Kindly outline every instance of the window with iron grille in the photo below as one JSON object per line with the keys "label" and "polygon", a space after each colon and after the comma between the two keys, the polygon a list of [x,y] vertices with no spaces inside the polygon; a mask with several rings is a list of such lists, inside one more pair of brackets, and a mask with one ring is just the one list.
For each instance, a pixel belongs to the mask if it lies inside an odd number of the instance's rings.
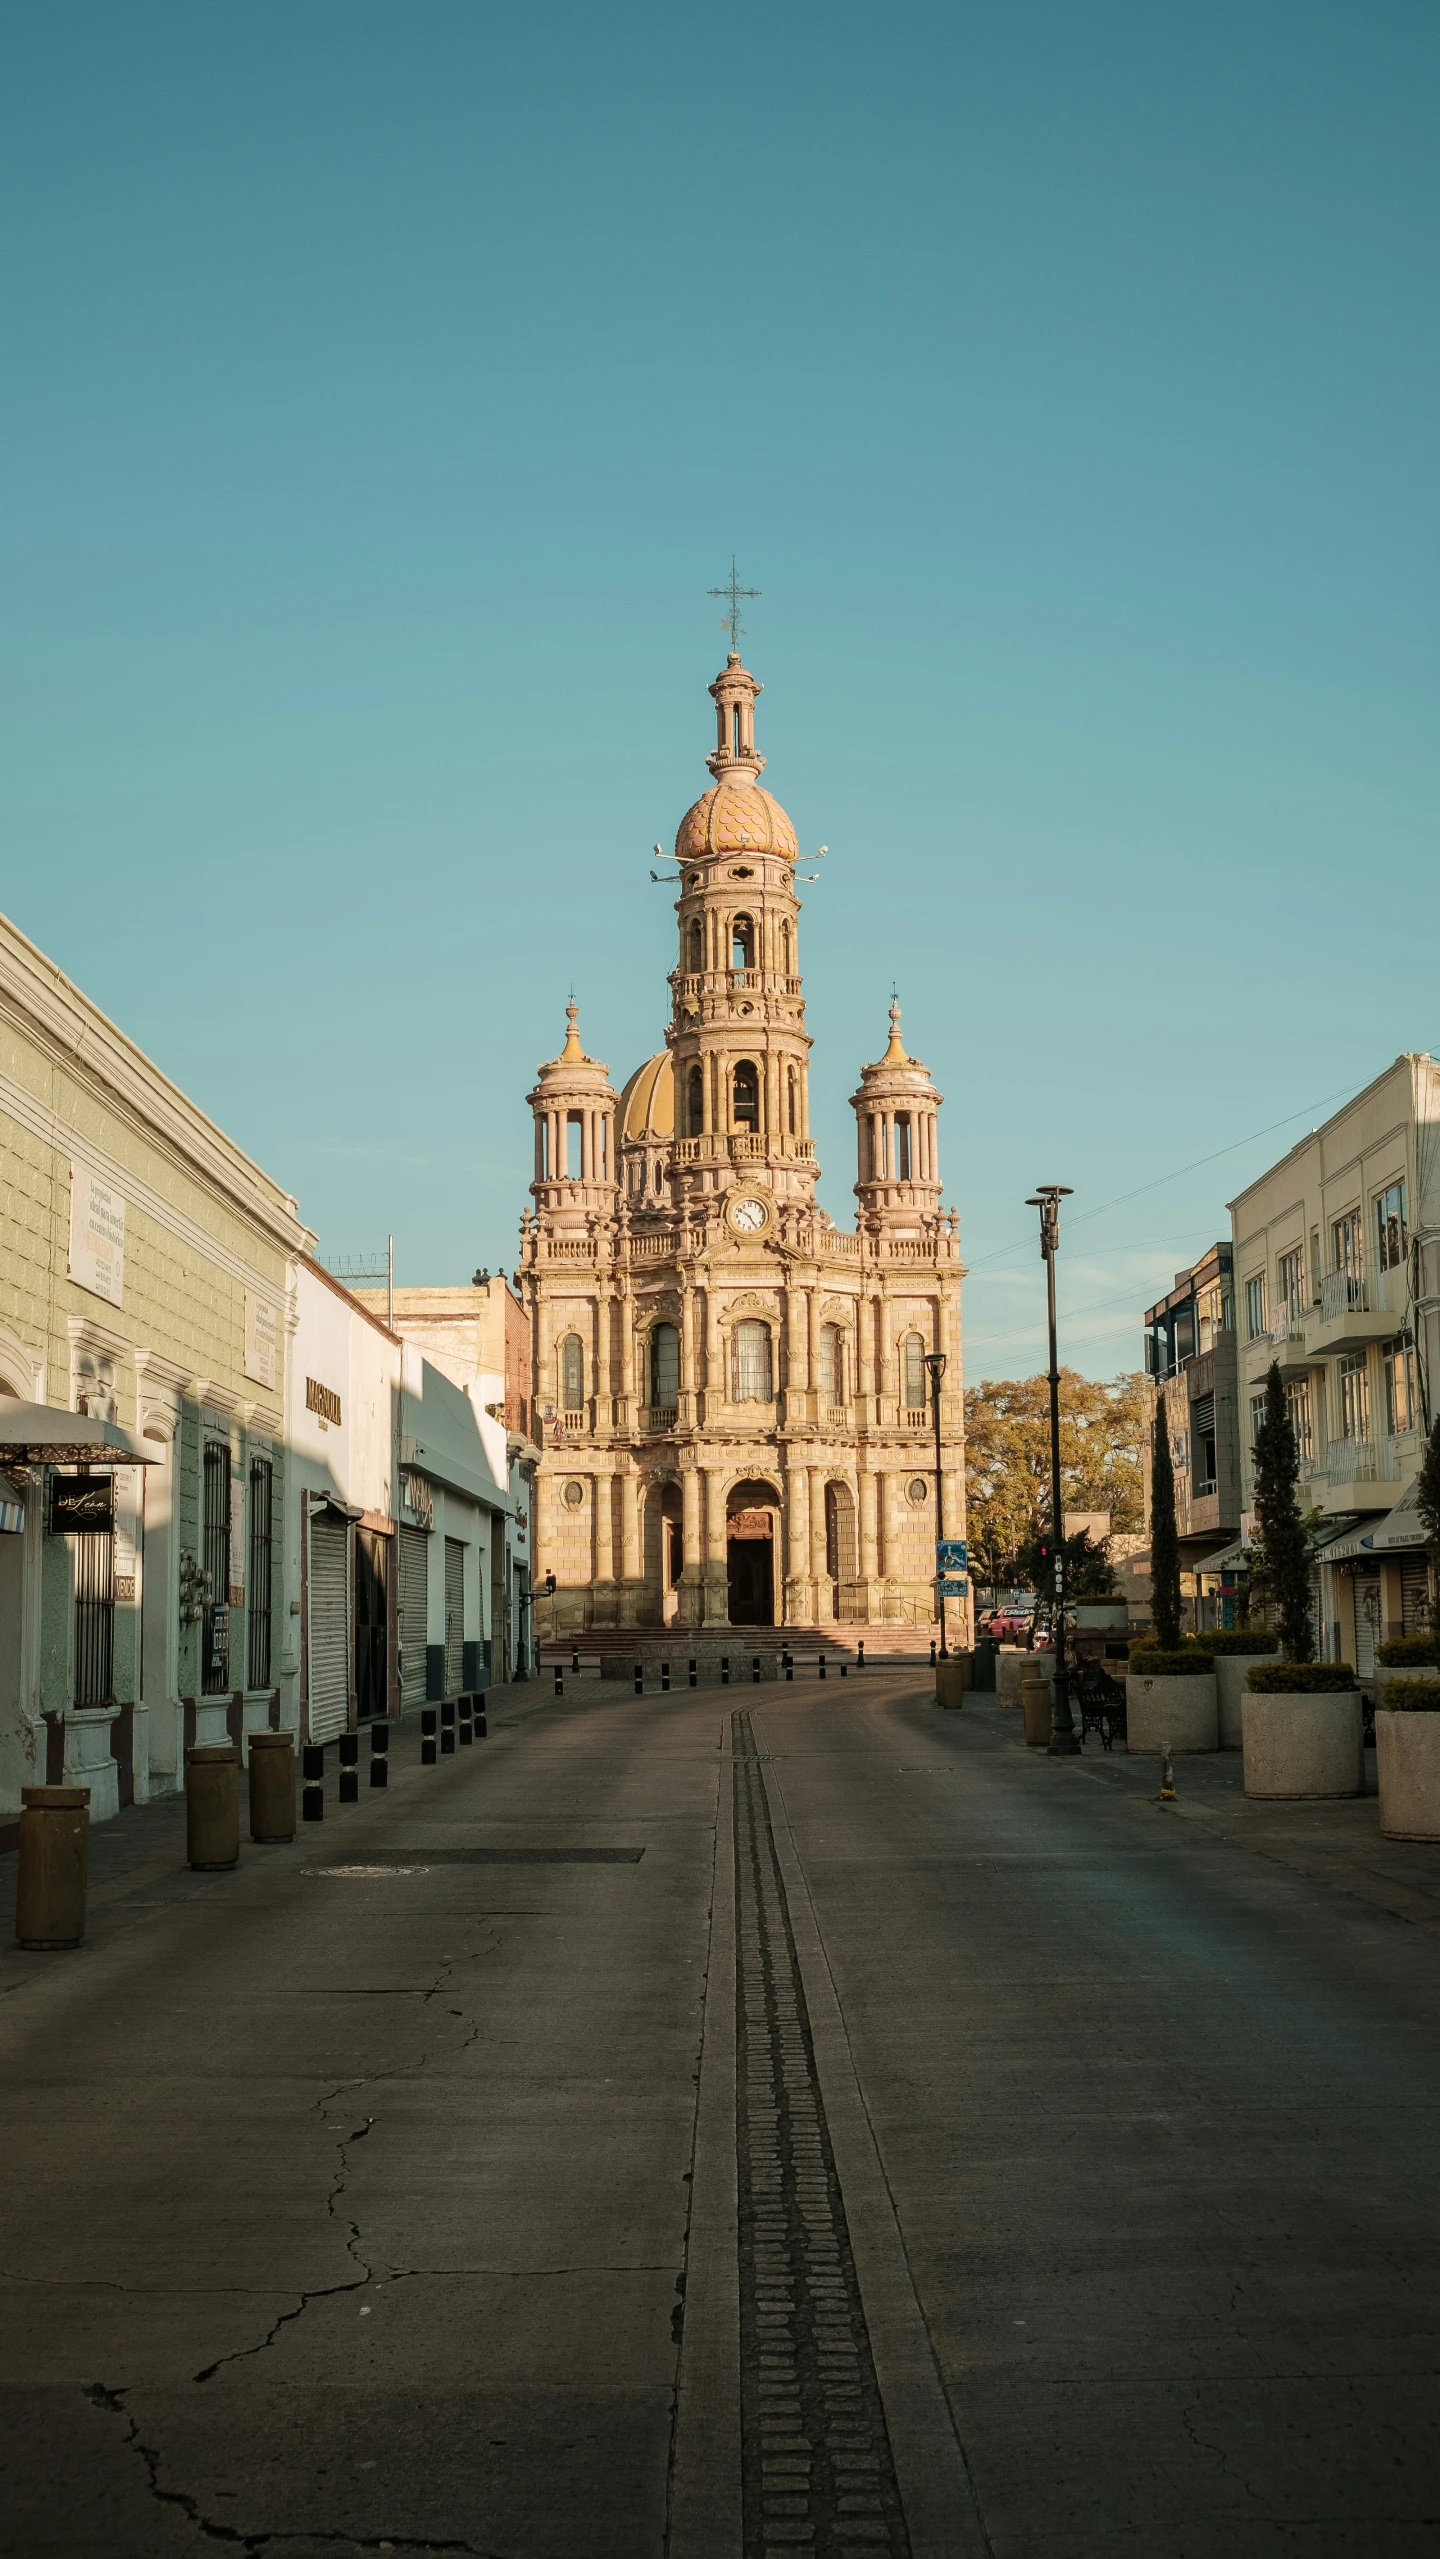
{"label": "window with iron grille", "polygon": [[660,1321],[653,1328],[650,1339],[650,1401],[653,1408],[668,1409],[677,1407],[679,1394],[680,1352],[679,1334],[675,1324]]}
{"label": "window with iron grille", "polygon": [[248,1686],[252,1691],[269,1687],[271,1675],[273,1497],[273,1469],[270,1461],[252,1458],[249,1474],[248,1628]]}
{"label": "window with iron grille", "polygon": [[912,1332],[905,1337],[902,1347],[903,1353],[904,1398],[906,1406],[910,1411],[923,1410],[927,1399],[927,1378],[923,1340],[919,1334]]}
{"label": "window with iron grille", "polygon": [[1254,1340],[1264,1335],[1268,1329],[1265,1275],[1261,1273],[1247,1279],[1245,1286],[1248,1339]]}
{"label": "window with iron grille", "polygon": [[562,1382],[562,1407],[567,1411],[577,1411],[584,1408],[584,1356],[582,1340],[578,1334],[570,1333],[563,1338],[561,1358]]}
{"label": "window with iron grille", "polygon": [[1343,1441],[1367,1442],[1369,1438],[1370,1422],[1368,1367],[1366,1354],[1361,1352],[1342,1357],[1338,1364],[1341,1434]]}
{"label": "window with iron grille", "polygon": [[735,1401],[758,1400],[764,1402],[773,1401],[771,1338],[768,1325],[758,1319],[747,1319],[736,1325],[734,1339],[735,1365]]}
{"label": "window with iron grille", "polygon": [[75,1625],[74,1700],[77,1708],[113,1703],[114,1569],[114,1529],[76,1535],[71,1542],[75,1559]]}
{"label": "window with iron grille", "polygon": [[1388,1186],[1375,1200],[1376,1230],[1378,1266],[1381,1270],[1398,1267],[1404,1262],[1408,1240],[1406,1186],[1403,1180]]}
{"label": "window with iron grille", "polygon": [[205,1445],[203,1481],[203,1564],[209,1595],[204,1604],[202,1622],[202,1690],[206,1693],[221,1693],[229,1688],[229,1565],[231,1522],[231,1473],[229,1444],[212,1442]]}

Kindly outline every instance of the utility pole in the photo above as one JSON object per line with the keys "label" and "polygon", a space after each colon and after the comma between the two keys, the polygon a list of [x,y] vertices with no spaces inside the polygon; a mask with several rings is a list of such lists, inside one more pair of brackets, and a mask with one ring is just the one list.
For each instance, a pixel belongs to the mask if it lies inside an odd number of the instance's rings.
{"label": "utility pole", "polygon": [[945,1605],[944,1570],[940,1552],[945,1536],[944,1522],[941,1441],[941,1385],[947,1364],[946,1354],[936,1351],[925,1356],[925,1365],[931,1381],[935,1448],[936,1514],[936,1585],[939,1622],[939,1658],[948,1658]]}
{"label": "utility pole", "polygon": [[1037,1194],[1025,1203],[1040,1210],[1041,1248],[1047,1275],[1051,1448],[1052,1534],[1054,1570],[1053,1627],[1056,1657],[1049,1756],[1073,1755],[1079,1750],[1071,1717],[1065,1629],[1063,1502],[1061,1480],[1055,1265],[1059,1236],[1059,1198],[1072,1195],[1070,1186],[1038,1185]]}

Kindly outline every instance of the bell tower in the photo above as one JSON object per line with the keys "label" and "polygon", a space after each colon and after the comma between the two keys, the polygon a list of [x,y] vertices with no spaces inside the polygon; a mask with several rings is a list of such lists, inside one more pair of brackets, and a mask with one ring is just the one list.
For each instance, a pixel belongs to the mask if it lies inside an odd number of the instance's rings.
{"label": "bell tower", "polygon": [[535,1158],[532,1191],[540,1226],[581,1231],[596,1214],[613,1215],[616,1201],[615,1116],[617,1101],[605,1064],[587,1057],[578,1035],[578,1009],[572,998],[567,1007],[567,1039],[558,1057],[539,1066],[536,1086],[527,1097],[535,1121]]}
{"label": "bell tower", "polygon": [[734,650],[709,689],[716,708],[716,745],[707,758],[714,785],[688,812],[677,835],[679,955],[672,977],[672,1016],[666,1035],[674,1073],[675,1121],[672,1186],[676,1202],[703,1213],[738,1183],[754,1183],[782,1199],[810,1203],[817,1175],[808,1111],[809,1051],[798,952],[797,842],[791,820],[759,781],[765,762],[755,745],[755,706],[761,687]]}

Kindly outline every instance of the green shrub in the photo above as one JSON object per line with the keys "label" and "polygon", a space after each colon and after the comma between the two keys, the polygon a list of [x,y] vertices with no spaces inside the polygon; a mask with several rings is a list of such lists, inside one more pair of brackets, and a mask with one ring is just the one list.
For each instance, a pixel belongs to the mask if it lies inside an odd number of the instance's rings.
{"label": "green shrub", "polygon": [[1440,1711],[1440,1677],[1432,1680],[1391,1681],[1384,1687],[1382,1703],[1385,1707],[1398,1711]]}
{"label": "green shrub", "polygon": [[1156,1646],[1135,1645],[1130,1648],[1128,1668],[1132,1676],[1203,1676],[1213,1670],[1213,1658],[1194,1643],[1178,1649],[1167,1649]]}
{"label": "green shrub", "polygon": [[1273,1654],[1278,1648],[1278,1637],[1272,1629],[1259,1625],[1227,1630],[1214,1630],[1197,1639],[1203,1650],[1212,1655]]}
{"label": "green shrub", "polygon": [[1354,1667],[1343,1663],[1323,1663],[1280,1660],[1256,1665],[1248,1674],[1246,1686],[1254,1694],[1334,1693],[1353,1690],[1357,1684]]}
{"label": "green shrub", "polygon": [[1384,1667],[1440,1666],[1440,1644],[1433,1635],[1415,1634],[1387,1640],[1378,1647],[1378,1660]]}

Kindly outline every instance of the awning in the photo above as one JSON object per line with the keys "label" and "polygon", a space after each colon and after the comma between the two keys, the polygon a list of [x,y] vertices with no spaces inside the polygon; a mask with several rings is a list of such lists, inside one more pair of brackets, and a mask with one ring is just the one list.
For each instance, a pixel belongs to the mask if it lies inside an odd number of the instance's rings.
{"label": "awning", "polygon": [[10,1463],[106,1466],[163,1463],[163,1457],[140,1438],[117,1424],[87,1415],[72,1414],[49,1407],[0,1396],[0,1462]]}
{"label": "awning", "polygon": [[312,1516],[318,1510],[327,1509],[351,1524],[358,1523],[365,1516],[363,1506],[345,1501],[342,1497],[328,1489],[312,1489],[309,1494],[309,1505]]}
{"label": "awning", "polygon": [[1356,1528],[1325,1550],[1323,1560],[1332,1564],[1380,1558],[1400,1552],[1424,1551],[1428,1543],[1427,1533],[1418,1509],[1418,1478],[1390,1513],[1380,1519]]}
{"label": "awning", "polygon": [[1250,1550],[1248,1544],[1242,1540],[1237,1540],[1233,1544],[1206,1558],[1191,1569],[1208,1576],[1232,1571],[1243,1567],[1248,1561]]}

